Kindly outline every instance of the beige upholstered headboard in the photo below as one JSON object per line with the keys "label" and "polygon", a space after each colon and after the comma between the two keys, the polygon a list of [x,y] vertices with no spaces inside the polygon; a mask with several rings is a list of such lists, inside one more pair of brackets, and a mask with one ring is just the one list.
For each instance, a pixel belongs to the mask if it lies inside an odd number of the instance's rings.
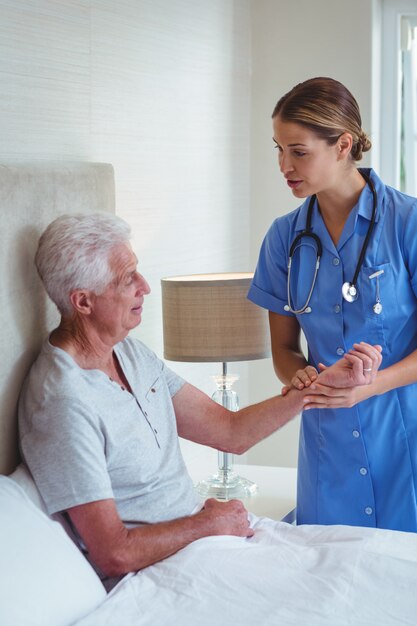
{"label": "beige upholstered headboard", "polygon": [[48,300],[36,273],[33,260],[39,236],[48,223],[60,214],[71,213],[88,213],[102,210],[111,212],[115,211],[114,175],[112,165],[97,163],[76,163],[60,161],[48,163],[0,164],[0,347],[1,351],[0,366],[0,473],[11,473],[19,460],[17,441],[17,423],[16,419],[17,399],[22,381],[46,334],[58,320],[56,309]]}

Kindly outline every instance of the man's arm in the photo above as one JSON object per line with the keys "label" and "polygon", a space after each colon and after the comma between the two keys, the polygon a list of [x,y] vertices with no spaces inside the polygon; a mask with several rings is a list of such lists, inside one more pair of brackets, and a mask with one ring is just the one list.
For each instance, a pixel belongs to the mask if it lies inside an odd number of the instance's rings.
{"label": "man's arm", "polygon": [[242,503],[237,500],[222,502],[212,499],[207,500],[202,510],[194,515],[166,522],[144,525],[128,529],[119,517],[114,500],[108,499],[75,506],[67,511],[73,523],[84,542],[94,563],[108,576],[118,576],[132,571],[136,571],[171,555],[194,541],[203,537],[217,535],[229,535],[248,537],[253,535],[253,531],[249,528],[248,515]]}
{"label": "man's arm", "polygon": [[[115,576],[140,569],[167,557],[196,540],[206,536],[219,535],[250,536],[254,533],[249,527],[247,512],[241,502],[234,500],[222,503],[212,499],[207,500],[202,510],[194,515],[166,522],[144,525],[133,528],[126,528],[119,516],[113,498],[74,506],[67,511],[88,550],[91,558],[106,575]],[[302,408],[304,394],[293,390],[285,396],[271,399],[235,413],[230,412],[214,402],[204,394],[190,385],[186,385],[173,397],[180,435],[220,448],[217,442],[222,439],[229,442],[228,449],[232,450],[237,431],[240,446],[243,439],[259,440],[293,417]],[[371,365],[375,372],[379,365],[375,350],[373,355],[368,354],[370,346],[354,352],[348,367],[339,362],[326,370],[327,376],[336,376],[335,380],[341,385],[348,380],[357,384],[371,377],[371,372],[363,373]]]}
{"label": "man's arm", "polygon": [[[235,412],[231,412],[213,401],[205,394],[188,383],[174,396],[173,401],[177,422],[178,434],[183,438],[221,450],[238,454],[242,454],[256,443],[270,435],[297,415],[305,404],[305,397],[320,393],[313,384],[309,387],[300,391],[292,389],[284,396],[277,396]],[[339,387],[349,387],[372,383],[382,360],[380,347],[362,343],[356,345],[337,362],[323,371],[320,376],[324,385]]]}

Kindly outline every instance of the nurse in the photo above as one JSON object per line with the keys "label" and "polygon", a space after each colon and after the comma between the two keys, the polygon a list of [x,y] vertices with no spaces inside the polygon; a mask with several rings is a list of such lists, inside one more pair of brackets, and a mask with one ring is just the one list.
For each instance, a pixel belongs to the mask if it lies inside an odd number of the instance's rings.
{"label": "nurse", "polygon": [[[333,363],[355,342],[364,341],[382,346],[383,356],[382,368],[371,385],[350,390],[321,388],[325,395],[309,399],[302,417],[299,448],[297,510],[297,524],[345,524],[417,532],[417,200],[385,185],[373,170],[357,169],[356,163],[372,145],[362,129],[359,107],[353,96],[341,83],[329,78],[313,78],[297,85],[279,100],[273,112],[273,139],[280,169],[293,195],[304,200],[298,209],[275,220],[265,237],[249,294],[250,300],[269,310],[274,369],[284,385],[284,394],[292,387],[299,389],[312,384],[322,368]],[[304,357],[299,343],[302,330],[307,340],[308,356]],[[287,266],[292,246],[291,269]]]}

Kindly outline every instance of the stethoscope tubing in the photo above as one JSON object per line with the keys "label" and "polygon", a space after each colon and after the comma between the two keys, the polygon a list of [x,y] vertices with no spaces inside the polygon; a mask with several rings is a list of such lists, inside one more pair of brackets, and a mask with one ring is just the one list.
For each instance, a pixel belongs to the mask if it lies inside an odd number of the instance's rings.
{"label": "stethoscope tubing", "polygon": [[[311,312],[311,308],[309,305],[314,289],[320,264],[320,260],[322,255],[322,243],[318,235],[312,232],[311,224],[313,208],[316,201],[316,195],[312,195],[310,199],[307,212],[306,225],[305,229],[295,237],[290,247],[288,263],[287,284],[287,304],[283,309],[297,315]],[[313,239],[316,245],[316,264],[314,274],[308,295],[304,305],[299,309],[294,309],[291,302],[291,270],[293,255],[298,245],[301,244],[301,240],[307,238]],[[359,171],[371,190],[373,197],[373,203],[371,219],[361,250],[352,281],[351,283],[345,283],[344,288],[345,284],[357,294],[357,290],[356,285],[360,270],[362,266],[371,235],[376,221],[377,205],[377,196],[375,188],[369,176],[359,169]],[[343,296],[349,303],[355,299],[347,299],[342,289]]]}
{"label": "stethoscope tubing", "polygon": [[377,196],[375,188],[371,180],[363,171],[359,170],[361,174],[365,180],[371,190],[373,197],[373,201],[372,214],[369,228],[368,228],[358,261],[353,278],[351,284],[356,287],[356,285],[360,270],[362,266],[371,235],[376,221],[377,203]]}
{"label": "stethoscope tubing", "polygon": [[[311,308],[309,307],[310,299],[311,299],[316,281],[317,275],[320,265],[320,256],[317,256],[316,261],[315,270],[310,290],[308,296],[304,305],[301,309],[297,310],[292,308],[289,303],[287,310],[288,310],[295,314],[301,314],[307,312],[311,312]],[[289,258],[288,267],[287,294],[287,301],[291,304],[290,285],[290,277],[291,273],[292,257]]]}

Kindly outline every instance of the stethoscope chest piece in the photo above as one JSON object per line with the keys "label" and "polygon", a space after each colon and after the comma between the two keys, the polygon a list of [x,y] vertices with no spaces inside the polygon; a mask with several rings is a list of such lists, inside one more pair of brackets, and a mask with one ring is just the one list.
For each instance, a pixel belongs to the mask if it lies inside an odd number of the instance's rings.
{"label": "stethoscope chest piece", "polygon": [[358,297],[358,291],[355,285],[349,282],[345,282],[342,287],[342,293],[343,297],[346,301],[351,303],[352,302],[356,301]]}

